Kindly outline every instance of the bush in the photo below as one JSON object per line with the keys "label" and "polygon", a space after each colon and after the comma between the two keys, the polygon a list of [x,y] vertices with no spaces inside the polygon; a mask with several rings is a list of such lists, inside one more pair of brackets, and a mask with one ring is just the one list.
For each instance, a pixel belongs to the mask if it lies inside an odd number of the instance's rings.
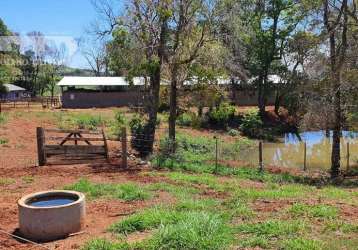
{"label": "bush", "polygon": [[229,135],[233,137],[241,135],[240,134],[240,132],[238,130],[234,129],[230,129],[228,133]]}
{"label": "bush", "polygon": [[261,119],[257,110],[251,110],[245,114],[242,120],[242,124],[240,126],[241,131],[247,136],[256,138],[260,136],[263,123]]}
{"label": "bush", "polygon": [[95,130],[99,127],[103,125],[105,122],[101,116],[95,116],[88,114],[79,114],[74,118],[74,122],[77,128],[80,129],[84,129]]}
{"label": "bush", "polygon": [[117,137],[121,136],[121,131],[122,127],[125,127],[127,123],[125,116],[119,111],[118,110],[115,114],[114,121],[112,122],[111,129],[111,134],[117,136]]}
{"label": "bush", "polygon": [[179,126],[191,126],[192,124],[193,118],[195,115],[195,114],[187,112],[184,113],[178,116],[177,121],[176,121]]}
{"label": "bush", "polygon": [[228,103],[221,103],[220,106],[211,111],[207,114],[208,118],[209,125],[220,128],[227,128],[228,124],[234,121],[236,111],[235,106],[233,106]]}
{"label": "bush", "polygon": [[150,153],[151,147],[151,145],[154,140],[149,130],[149,125],[146,120],[146,119],[137,115],[132,118],[129,124],[131,132],[131,147],[138,151],[141,157],[143,157],[148,156],[151,152]]}

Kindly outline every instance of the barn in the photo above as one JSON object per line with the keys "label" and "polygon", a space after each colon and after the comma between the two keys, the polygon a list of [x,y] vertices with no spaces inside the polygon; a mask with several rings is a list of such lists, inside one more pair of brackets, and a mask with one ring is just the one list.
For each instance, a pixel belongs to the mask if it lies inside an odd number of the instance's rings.
{"label": "barn", "polygon": [[0,98],[1,100],[12,101],[20,100],[31,96],[29,92],[25,89],[21,87],[11,84],[4,84],[6,91],[5,93],[0,93]]}
{"label": "barn", "polygon": [[62,108],[103,108],[110,107],[133,106],[142,106],[144,95],[144,90],[146,83],[146,79],[143,77],[136,77],[131,81],[127,80],[126,77],[84,77],[66,76],[57,84],[61,89],[62,94],[61,96]]}

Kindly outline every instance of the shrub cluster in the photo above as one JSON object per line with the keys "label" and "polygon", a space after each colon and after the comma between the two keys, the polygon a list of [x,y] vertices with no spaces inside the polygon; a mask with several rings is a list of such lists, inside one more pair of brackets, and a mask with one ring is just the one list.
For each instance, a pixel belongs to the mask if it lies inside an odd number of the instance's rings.
{"label": "shrub cluster", "polygon": [[209,125],[219,128],[223,128],[226,129],[229,125],[231,123],[234,121],[236,111],[235,106],[233,106],[228,103],[223,102],[225,103],[222,103],[216,108],[212,110],[207,113],[208,121]]}
{"label": "shrub cluster", "polygon": [[257,138],[261,134],[263,123],[261,119],[257,110],[250,110],[250,111],[246,113],[243,117],[242,122],[240,126],[240,130],[247,136]]}

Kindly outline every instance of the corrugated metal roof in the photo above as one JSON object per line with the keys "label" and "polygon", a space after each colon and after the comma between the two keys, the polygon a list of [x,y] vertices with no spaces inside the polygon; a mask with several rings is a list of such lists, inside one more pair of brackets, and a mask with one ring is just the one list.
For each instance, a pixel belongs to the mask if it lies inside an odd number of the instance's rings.
{"label": "corrugated metal roof", "polygon": [[15,91],[25,91],[27,90],[23,88],[12,84],[4,84],[4,85],[8,92]]}
{"label": "corrugated metal roof", "polygon": [[[129,81],[124,77],[84,77],[66,76],[56,85],[61,86],[130,86]],[[133,78],[133,84],[136,85],[144,85],[145,83],[145,78],[143,77],[137,77]]]}

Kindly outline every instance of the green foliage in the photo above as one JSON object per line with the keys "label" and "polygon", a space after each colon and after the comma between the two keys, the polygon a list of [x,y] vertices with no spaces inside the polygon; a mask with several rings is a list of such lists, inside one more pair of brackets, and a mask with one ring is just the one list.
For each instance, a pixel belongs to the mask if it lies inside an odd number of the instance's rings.
{"label": "green foliage", "polygon": [[74,117],[74,122],[78,129],[83,129],[95,130],[102,126],[105,122],[105,121],[102,117],[98,115],[84,114],[79,114]]}
{"label": "green foliage", "polygon": [[263,124],[258,111],[259,110],[252,110],[248,111],[243,117],[242,122],[240,126],[240,130],[246,135],[253,138],[258,138],[262,133],[261,129]]}
{"label": "green foliage", "polygon": [[240,132],[238,130],[234,129],[230,129],[228,132],[229,135],[233,137],[239,136],[240,134]]}
{"label": "green foliage", "polygon": [[8,139],[4,138],[0,138],[0,145],[4,145],[8,143],[10,141]]}
{"label": "green foliage", "polygon": [[324,249],[322,245],[324,245],[319,241],[318,241],[310,239],[298,238],[294,238],[296,239],[289,239],[284,241],[282,245],[281,249],[294,250],[319,250]]}
{"label": "green foliage", "polygon": [[230,105],[229,103],[224,102],[219,105],[220,106],[215,108],[207,113],[209,125],[220,128],[224,128],[226,129],[230,123],[234,121],[236,111],[235,106]]}
{"label": "green foliage", "polygon": [[194,121],[196,115],[195,114],[195,113],[190,112],[186,112],[181,114],[180,114],[177,119],[176,123],[180,126],[188,126],[186,127],[192,126],[193,122],[193,119]]}
{"label": "green foliage", "polygon": [[156,228],[164,224],[172,224],[177,222],[184,217],[184,214],[181,212],[161,207],[153,207],[155,208],[146,209],[139,213],[131,215],[120,221],[114,224],[110,227],[109,231],[116,233],[122,234],[126,234],[131,233],[137,231],[142,231]]}
{"label": "green foliage", "polygon": [[125,116],[122,112],[118,111],[115,112],[114,120],[111,125],[111,134],[116,136],[117,137],[121,136],[121,129],[127,125],[127,121]]}
{"label": "green foliage", "polygon": [[358,224],[352,224],[342,221],[332,220],[330,220],[326,222],[326,225],[324,231],[325,233],[330,231],[334,232],[338,232],[346,234],[353,233],[358,233]]}
{"label": "green foliage", "polygon": [[87,196],[91,198],[98,198],[103,197],[114,198],[123,200],[127,201],[140,200],[144,200],[150,197],[150,193],[149,193],[141,187],[133,183],[115,184],[95,184],[86,179],[81,179],[76,183],[72,185],[64,187],[68,190],[73,190],[86,193]]}
{"label": "green foliage", "polygon": [[294,236],[305,228],[305,224],[300,221],[290,221],[272,220],[268,220],[268,221],[257,223],[241,224],[236,227],[236,231],[247,234],[252,234],[258,237],[262,236],[267,237],[278,237],[278,238],[286,236]]}
{"label": "green foliage", "polygon": [[232,235],[231,230],[224,219],[218,215],[202,212],[190,212],[185,214],[181,220],[174,224],[170,224],[162,226],[159,231],[155,232],[152,239],[150,239],[150,244],[152,249],[194,249],[201,250],[228,249],[232,241]]}
{"label": "green foliage", "polygon": [[260,236],[261,237],[254,236],[250,236],[250,237],[243,239],[240,240],[240,246],[244,248],[254,248],[259,247],[265,249],[269,248],[269,241],[267,238]]}
{"label": "green foliage", "polygon": [[1,113],[0,114],[0,125],[2,125],[6,123],[7,122],[7,118],[5,114]]}
{"label": "green foliage", "polygon": [[133,250],[131,249],[135,250],[127,243],[116,243],[110,242],[104,239],[95,239],[86,243],[84,247],[81,248],[81,250]]}
{"label": "green foliage", "polygon": [[132,118],[132,119],[129,123],[130,128],[132,137],[131,138],[131,146],[136,150],[143,156],[148,155],[150,150],[150,145],[154,139],[151,134],[149,130],[150,125],[147,120],[143,117],[137,115]]}
{"label": "green foliage", "polygon": [[0,186],[7,186],[12,184],[16,182],[14,179],[8,178],[0,178]]}
{"label": "green foliage", "polygon": [[289,212],[294,215],[299,217],[304,216],[314,217],[332,219],[336,218],[338,214],[338,212],[337,208],[327,205],[322,204],[316,205],[308,205],[299,203],[295,203],[289,210]]}

